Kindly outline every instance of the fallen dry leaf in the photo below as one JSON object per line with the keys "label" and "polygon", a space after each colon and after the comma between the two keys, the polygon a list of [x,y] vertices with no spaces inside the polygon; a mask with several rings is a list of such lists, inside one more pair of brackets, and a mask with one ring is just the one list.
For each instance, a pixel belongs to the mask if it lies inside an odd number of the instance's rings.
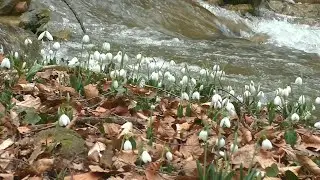
{"label": "fallen dry leaf", "polygon": [[36,161],[33,165],[34,168],[37,174],[41,174],[53,167],[54,163],[54,159],[50,159],[44,158],[46,159],[40,159]]}
{"label": "fallen dry leaf", "polygon": [[9,147],[13,144],[14,144],[14,141],[10,138],[7,139],[0,144],[0,150],[3,150]]}
{"label": "fallen dry leaf", "polygon": [[101,178],[101,174],[90,172],[86,173],[80,174],[70,176],[64,177],[64,180],[99,180]]}
{"label": "fallen dry leaf", "polygon": [[96,85],[90,84],[88,86],[87,84],[84,88],[84,91],[86,99],[89,99],[94,98],[99,96],[99,92]]}
{"label": "fallen dry leaf", "polygon": [[309,170],[312,173],[319,176],[320,174],[320,169],[318,165],[309,158],[307,156],[296,154],[297,158],[302,166]]}
{"label": "fallen dry leaf", "polygon": [[301,166],[289,166],[287,167],[280,167],[279,170],[282,174],[285,174],[286,171],[290,171],[294,173],[294,174],[298,176],[298,172],[301,168]]}
{"label": "fallen dry leaf", "polygon": [[252,161],[252,164],[255,164],[257,162],[256,158],[253,158],[255,150],[255,144],[249,144],[251,145],[246,145],[240,148],[239,149],[233,156],[232,161],[231,159],[232,164],[239,165],[244,164],[242,165],[246,168],[250,168],[249,167]]}
{"label": "fallen dry leaf", "polygon": [[14,175],[12,174],[0,174],[0,179],[5,180],[14,180]]}
{"label": "fallen dry leaf", "polygon": [[182,153],[185,158],[187,158],[193,155],[196,158],[200,156],[204,151],[199,142],[198,137],[196,133],[195,132],[192,136],[188,137],[187,141],[186,141],[185,145],[184,145],[180,148],[180,152]]}
{"label": "fallen dry leaf", "polygon": [[145,172],[144,170],[147,180],[160,180],[162,179],[159,174],[159,170],[161,166],[162,162],[158,161],[159,162],[153,162],[149,163],[149,164],[145,170]]}

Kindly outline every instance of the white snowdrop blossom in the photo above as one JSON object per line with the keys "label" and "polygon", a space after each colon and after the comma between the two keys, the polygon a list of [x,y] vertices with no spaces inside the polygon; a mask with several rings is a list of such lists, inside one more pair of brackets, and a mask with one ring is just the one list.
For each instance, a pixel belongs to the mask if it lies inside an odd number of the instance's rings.
{"label": "white snowdrop blossom", "polygon": [[274,104],[278,106],[282,106],[281,98],[278,96],[276,96],[274,100]]}
{"label": "white snowdrop blossom", "polygon": [[223,127],[221,128],[225,127],[230,128],[231,126],[230,119],[228,117],[224,117],[220,122],[220,127]]}
{"label": "white snowdrop blossom", "polygon": [[102,45],[102,49],[106,51],[110,51],[110,47],[111,49],[110,44],[111,43],[106,42],[105,41]]}
{"label": "white snowdrop blossom", "polygon": [[220,66],[218,65],[214,65],[213,67],[213,71],[219,71],[220,70]]}
{"label": "white snowdrop blossom", "polygon": [[181,99],[183,100],[187,100],[188,102],[189,98],[189,95],[185,92],[184,91],[181,95]]}
{"label": "white snowdrop blossom", "polygon": [[244,92],[244,97],[246,97],[247,98],[251,96],[251,92],[247,90]]}
{"label": "white snowdrop blossom", "polygon": [[115,89],[117,89],[119,86],[119,84],[117,80],[114,80],[112,83],[112,87]]}
{"label": "white snowdrop blossom", "polygon": [[187,76],[183,76],[181,81],[182,85],[186,85],[188,82],[188,77]]}
{"label": "white snowdrop blossom", "polygon": [[50,49],[49,52],[50,55],[53,55],[54,51],[53,53],[53,50]]}
{"label": "white snowdrop blossom", "polygon": [[191,78],[191,84],[194,86],[197,84],[195,79],[193,78]]}
{"label": "white snowdrop blossom", "polygon": [[235,146],[233,142],[230,146],[230,150],[233,154],[234,153],[238,151],[238,146],[236,143]]}
{"label": "white snowdrop blossom", "polygon": [[301,95],[298,100],[298,103],[301,104],[305,104],[306,102],[305,96],[303,95]]}
{"label": "white snowdrop blossom", "polygon": [[118,51],[117,55],[113,57],[113,61],[114,59],[117,63],[121,63],[122,59],[122,51]]}
{"label": "white snowdrop blossom", "polygon": [[151,156],[150,155],[147,151],[143,151],[141,155],[141,160],[145,163],[151,162],[152,160]]}
{"label": "white snowdrop blossom", "polygon": [[14,54],[15,59],[18,59],[19,58],[19,54],[20,53],[16,52]]}
{"label": "white snowdrop blossom", "polygon": [[201,130],[199,134],[198,138],[203,141],[207,141],[208,137],[208,131],[204,130]]}
{"label": "white snowdrop blossom", "polygon": [[295,84],[300,85],[302,85],[303,82],[301,77],[297,77],[295,81]]}
{"label": "white snowdrop blossom", "polygon": [[32,40],[28,38],[26,39],[25,39],[24,43],[27,47],[29,44],[32,44]]}
{"label": "white snowdrop blossom", "polygon": [[170,75],[171,77],[171,73],[168,71],[167,70],[164,74],[164,77],[168,78]]}
{"label": "white snowdrop blossom", "polygon": [[99,59],[102,61],[100,62],[104,62],[108,59],[107,58],[106,54],[102,53],[101,52]]}
{"label": "white snowdrop blossom", "polygon": [[271,141],[267,139],[266,139],[262,141],[262,146],[261,144],[262,149],[267,150],[274,148],[273,147]]}
{"label": "white snowdrop blossom", "polygon": [[320,97],[317,97],[315,100],[315,104],[320,105]]}
{"label": "white snowdrop blossom", "polygon": [[300,119],[298,114],[297,113],[293,113],[291,116],[291,120],[294,121],[299,121],[299,119]]}
{"label": "white snowdrop blossom", "polygon": [[226,104],[226,109],[229,113],[231,111],[235,111],[235,108],[233,104],[229,102]]}
{"label": "white snowdrop blossom", "polygon": [[123,148],[123,150],[128,151],[132,150],[132,143],[128,140],[127,139],[124,143]]}
{"label": "white snowdrop blossom", "polygon": [[79,64],[78,58],[76,57],[75,57],[71,59],[68,63],[69,66],[73,67]]}
{"label": "white snowdrop blossom", "polygon": [[202,76],[206,75],[206,71],[207,72],[205,69],[201,69],[200,72],[201,77]]}
{"label": "white snowdrop blossom", "polygon": [[94,60],[99,61],[100,59],[100,52],[99,51],[95,51],[93,55]]}
{"label": "white snowdrop blossom", "polygon": [[119,76],[123,78],[126,78],[126,71],[123,69],[122,68],[119,72]]}
{"label": "white snowdrop blossom", "polygon": [[204,87],[205,86],[201,85],[200,84],[199,91],[202,91]]}
{"label": "white snowdrop blossom", "polygon": [[159,79],[159,74],[156,72],[152,72],[151,76],[151,80],[158,81]]}
{"label": "white snowdrop blossom", "polygon": [[111,53],[107,53],[106,55],[107,59],[105,60],[109,61],[112,60],[113,56]]}
{"label": "white snowdrop blossom", "polygon": [[282,96],[284,97],[288,97],[290,93],[291,89],[286,88],[282,90]]}
{"label": "white snowdrop blossom", "polygon": [[176,80],[174,76],[172,75],[171,74],[168,78],[168,82],[169,81],[174,83]]}
{"label": "white snowdrop blossom", "polygon": [[192,95],[192,99],[197,100],[201,99],[200,98],[200,93],[197,91],[195,91]]}
{"label": "white snowdrop blossom", "polygon": [[256,93],[256,89],[254,85],[254,83],[252,80],[249,86],[249,90],[251,94],[255,94]]}
{"label": "white snowdrop blossom", "polygon": [[249,90],[251,88],[247,85],[245,85],[245,90]]}
{"label": "white snowdrop blossom", "polygon": [[66,126],[70,123],[70,119],[67,115],[63,114],[64,115],[61,115],[58,121],[59,125],[62,126]]}
{"label": "white snowdrop blossom", "polygon": [[233,97],[235,95],[235,91],[234,90],[230,90],[229,95],[230,93]]}
{"label": "white snowdrop blossom", "polygon": [[173,156],[171,152],[169,150],[167,153],[166,151],[165,157],[166,155],[166,159],[169,161],[172,161],[173,160]]}
{"label": "white snowdrop blossom", "polygon": [[142,58],[142,54],[140,53],[136,55],[136,59],[139,60],[143,59]]}
{"label": "white snowdrop blossom", "polygon": [[53,37],[50,32],[46,31],[44,31],[38,36],[38,40],[42,40],[45,36],[49,41],[53,41]]}
{"label": "white snowdrop blossom", "polygon": [[130,61],[129,60],[129,58],[127,54],[125,53],[123,57],[123,61],[126,62]]}
{"label": "white snowdrop blossom", "polygon": [[314,126],[315,128],[320,129],[320,121],[319,121],[315,123]]}
{"label": "white snowdrop blossom", "polygon": [[53,49],[56,51],[58,51],[60,48],[60,43],[59,42],[55,42],[53,45]]}
{"label": "white snowdrop blossom", "polygon": [[218,109],[222,107],[222,103],[221,105],[222,100],[221,96],[218,94],[216,94],[212,96],[211,106],[215,107],[213,108],[218,108]]}
{"label": "white snowdrop blossom", "polygon": [[182,68],[181,71],[182,74],[185,74],[186,70],[186,68]]}
{"label": "white snowdrop blossom", "polygon": [[122,129],[122,134],[126,134],[132,131],[133,127],[133,126],[132,122],[126,122],[126,123],[121,126],[121,127],[123,130]]}
{"label": "white snowdrop blossom", "polygon": [[171,60],[169,64],[171,65],[169,66],[175,66],[176,65],[175,61]]}
{"label": "white snowdrop blossom", "polygon": [[258,101],[257,104],[257,109],[260,110],[262,106],[262,105],[261,101]]}
{"label": "white snowdrop blossom", "polygon": [[219,151],[219,155],[223,157],[225,156],[225,152],[223,151]]}
{"label": "white snowdrop blossom", "polygon": [[11,67],[11,63],[9,59],[8,58],[4,58],[1,63],[0,67],[3,68],[5,68],[10,69]]}
{"label": "white snowdrop blossom", "polygon": [[216,140],[216,144],[218,147],[219,148],[226,146],[225,145],[225,139],[224,138],[220,138]]}
{"label": "white snowdrop blossom", "polygon": [[90,41],[90,39],[88,35],[84,35],[82,39],[82,42],[85,43],[89,43]]}
{"label": "white snowdrop blossom", "polygon": [[286,88],[289,94],[292,92],[291,86],[287,86]]}
{"label": "white snowdrop blossom", "polygon": [[263,91],[259,91],[259,94],[258,92],[257,97],[261,98],[260,99],[265,97],[264,92]]}

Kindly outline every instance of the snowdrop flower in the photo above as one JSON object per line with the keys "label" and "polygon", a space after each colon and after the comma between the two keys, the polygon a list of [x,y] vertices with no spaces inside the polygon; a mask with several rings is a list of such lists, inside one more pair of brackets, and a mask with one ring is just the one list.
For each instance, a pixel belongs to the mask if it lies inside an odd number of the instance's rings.
{"label": "snowdrop flower", "polygon": [[206,70],[205,69],[201,69],[200,71],[200,75],[204,76],[205,74],[206,76]]}
{"label": "snowdrop flower", "polygon": [[262,146],[261,144],[262,149],[267,150],[274,148],[273,147],[271,141],[267,139],[266,139],[262,141]]}
{"label": "snowdrop flower", "polygon": [[168,81],[173,82],[177,81],[176,80],[174,76],[170,75],[168,78]]}
{"label": "snowdrop flower", "polygon": [[127,54],[125,52],[123,59],[124,62],[128,62],[129,60],[129,58]]}
{"label": "snowdrop flower", "polygon": [[119,86],[119,84],[117,80],[114,80],[112,83],[112,87],[115,89],[117,89]]}
{"label": "snowdrop flower", "polygon": [[100,59],[100,52],[99,51],[95,51],[93,55],[94,60],[99,61]]}
{"label": "snowdrop flower", "polygon": [[18,59],[19,58],[19,54],[20,53],[16,52],[14,54],[15,59]]}
{"label": "snowdrop flower", "polygon": [[262,106],[262,104],[259,100],[257,104],[257,109],[260,110]]}
{"label": "snowdrop flower", "polygon": [[284,97],[288,97],[290,93],[291,89],[290,87],[290,89],[286,88],[282,90],[282,96]]}
{"label": "snowdrop flower", "polygon": [[317,97],[315,100],[315,104],[319,105],[320,103],[320,97]]}
{"label": "snowdrop flower", "polygon": [[302,85],[302,78],[301,77],[297,77],[295,81],[295,84],[300,85]]}
{"label": "snowdrop flower", "polygon": [[113,61],[114,59],[117,63],[121,63],[122,59],[122,52],[120,51],[119,50],[116,56],[114,56]]}
{"label": "snowdrop flower", "polygon": [[32,44],[32,40],[28,38],[26,39],[25,39],[24,43],[27,47],[29,44]]}
{"label": "snowdrop flower", "polygon": [[228,117],[224,117],[220,122],[220,127],[222,127],[223,129],[224,126],[228,128],[232,127],[231,126],[231,125],[230,121]]}
{"label": "snowdrop flower", "polygon": [[186,68],[182,68],[181,71],[182,74],[185,74],[186,70]]}
{"label": "snowdrop flower", "polygon": [[274,104],[278,106],[282,106],[281,98],[278,96],[276,96],[274,100]]}
{"label": "snowdrop flower", "polygon": [[312,107],[312,111],[316,110],[316,108],[313,104]]}
{"label": "snowdrop flower", "polygon": [[156,72],[152,72],[151,77],[152,80],[157,81],[159,80],[159,74]]}
{"label": "snowdrop flower", "polygon": [[235,91],[233,90],[232,90],[228,93],[231,94],[233,97],[235,95]]}
{"label": "snowdrop flower", "polygon": [[301,95],[298,100],[298,103],[301,104],[305,104],[306,100],[305,101],[305,96],[303,95]]}
{"label": "snowdrop flower", "polygon": [[218,147],[219,148],[226,146],[225,145],[225,139],[223,138],[218,139],[216,140],[216,144]]}
{"label": "snowdrop flower", "polygon": [[176,64],[172,59],[169,64],[171,65],[169,66],[175,66]]}
{"label": "snowdrop flower", "polygon": [[11,63],[9,59],[8,58],[4,58],[1,63],[0,67],[10,69],[11,67]]}
{"label": "snowdrop flower", "polygon": [[260,99],[265,97],[264,92],[263,91],[259,91],[259,94],[258,92],[257,97],[261,98]]}
{"label": "snowdrop flower", "polygon": [[229,98],[225,98],[224,100],[223,98],[222,105],[222,106],[226,106],[230,101]]}
{"label": "snowdrop flower", "polygon": [[191,84],[194,86],[197,84],[195,79],[193,78],[191,78]]}
{"label": "snowdrop flower", "polygon": [[199,91],[202,91],[204,87],[202,84],[199,88]]}
{"label": "snowdrop flower", "polygon": [[221,102],[222,100],[221,96],[218,94],[214,94],[212,97],[212,103]]}
{"label": "snowdrop flower", "polygon": [[233,104],[229,102],[226,104],[226,109],[229,113],[231,111],[235,111],[235,108]]}
{"label": "snowdrop flower", "polygon": [[136,59],[139,60],[143,59],[142,58],[142,54],[140,53],[136,55]]}
{"label": "snowdrop flower", "polygon": [[290,94],[292,90],[290,86],[287,86],[286,89],[288,92]]}
{"label": "snowdrop flower", "polygon": [[70,123],[70,119],[67,115],[63,114],[64,115],[61,115],[58,121],[59,125],[62,126],[66,126]]}
{"label": "snowdrop flower", "polygon": [[60,43],[59,42],[55,42],[53,45],[53,49],[56,51],[58,51],[60,48]]}
{"label": "snowdrop flower", "polygon": [[186,85],[188,82],[188,77],[187,76],[183,76],[182,80],[181,81],[182,85]]}
{"label": "snowdrop flower", "polygon": [[167,153],[166,151],[165,157],[166,155],[166,159],[169,161],[172,161],[173,160],[173,156],[171,152],[169,150]]}
{"label": "snowdrop flower", "polygon": [[128,151],[132,150],[132,145],[130,141],[128,140],[126,140],[123,146],[123,149],[126,151]]}
{"label": "snowdrop flower", "polygon": [[47,31],[44,31],[39,35],[38,40],[42,40],[45,36],[49,41],[53,41],[53,38],[51,34]]}
{"label": "snowdrop flower", "polygon": [[294,121],[299,121],[299,115],[297,113],[293,113],[291,116],[291,120]]}
{"label": "snowdrop flower", "polygon": [[68,65],[72,67],[78,65],[79,63],[78,59],[79,58],[75,57],[70,60],[72,61],[69,61]]}
{"label": "snowdrop flower", "polygon": [[220,66],[218,65],[214,65],[213,67],[213,71],[219,71],[220,70]]}
{"label": "snowdrop flower", "polygon": [[121,78],[126,78],[126,71],[123,69],[122,68],[119,72],[119,76],[123,77]]}
{"label": "snowdrop flower", "polygon": [[230,146],[230,149],[232,153],[234,153],[238,151],[238,146],[236,143],[234,146],[233,142]]}
{"label": "snowdrop flower", "polygon": [[49,50],[49,54],[52,55],[53,55],[54,52],[51,50]]}
{"label": "snowdrop flower", "polygon": [[150,107],[151,110],[153,110],[157,107],[156,106],[152,104]]}
{"label": "snowdrop flower", "polygon": [[115,70],[114,70],[110,72],[110,76],[112,80],[113,79],[116,78],[117,74]]}
{"label": "snowdrop flower", "polygon": [[255,94],[256,93],[256,89],[254,85],[254,83],[252,80],[249,86],[249,90],[251,94]]}
{"label": "snowdrop flower", "polygon": [[315,128],[320,129],[320,121],[319,121],[315,123],[314,126]]}
{"label": "snowdrop flower", "polygon": [[103,62],[104,62],[108,59],[107,58],[106,54],[102,53],[101,52],[99,59]]}
{"label": "snowdrop flower", "polygon": [[102,49],[106,51],[110,51],[110,44],[108,42],[104,42],[102,45]]}
{"label": "snowdrop flower", "polygon": [[181,95],[181,99],[183,100],[187,100],[188,102],[189,98],[189,97],[187,93],[185,92],[184,91]]}
{"label": "snowdrop flower", "polygon": [[145,163],[151,162],[152,160],[152,159],[148,152],[147,151],[143,151],[143,153],[141,155],[141,160]]}
{"label": "snowdrop flower", "polygon": [[164,74],[164,77],[168,78],[170,75],[171,77],[171,73],[168,71],[167,70]]}
{"label": "snowdrop flower", "polygon": [[244,97],[246,97],[247,98],[251,96],[251,92],[247,90],[244,92]]}
{"label": "snowdrop flower", "polygon": [[219,151],[219,155],[223,157],[225,156],[225,152],[223,151]]}
{"label": "snowdrop flower", "polygon": [[192,94],[192,99],[197,100],[201,99],[200,98],[200,93],[197,91]]}
{"label": "snowdrop flower", "polygon": [[243,97],[240,95],[238,95],[237,98],[237,100],[243,103]]}
{"label": "snowdrop flower", "polygon": [[207,141],[208,136],[208,132],[205,130],[201,130],[199,134],[198,138],[203,141]]}
{"label": "snowdrop flower", "polygon": [[249,90],[251,88],[247,85],[245,85],[245,90]]}
{"label": "snowdrop flower", "polygon": [[133,126],[132,122],[127,122],[121,126],[121,128],[124,130],[122,132],[125,134],[129,133],[133,128]]}
{"label": "snowdrop flower", "polygon": [[85,43],[89,43],[90,39],[88,35],[84,35],[82,39],[82,42]]}
{"label": "snowdrop flower", "polygon": [[22,69],[25,69],[26,66],[26,62],[23,62],[22,67]]}
{"label": "snowdrop flower", "polygon": [[112,60],[113,55],[111,53],[107,53],[106,56],[106,60],[108,61]]}
{"label": "snowdrop flower", "polygon": [[232,90],[233,90],[231,86],[227,86],[227,90],[228,92]]}

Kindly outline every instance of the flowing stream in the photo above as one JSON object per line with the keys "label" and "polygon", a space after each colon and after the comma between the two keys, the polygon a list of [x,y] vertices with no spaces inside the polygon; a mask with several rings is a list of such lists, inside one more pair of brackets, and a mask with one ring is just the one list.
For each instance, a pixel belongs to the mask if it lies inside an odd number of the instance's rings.
{"label": "flowing stream", "polygon": [[[140,52],[144,55],[169,61],[184,62],[197,66],[219,64],[223,66],[229,78],[234,80],[233,83],[241,82],[260,81],[265,89],[282,87],[293,82],[297,76],[302,76],[305,84],[303,90],[308,94],[319,95],[320,85],[320,27],[292,23],[294,18],[276,14],[266,10],[263,17],[248,16],[244,18],[234,12],[199,1],[183,0],[70,0],[70,3],[79,14],[89,35],[93,40],[93,44],[107,42],[111,44],[112,52],[114,56],[118,50],[123,50],[133,57]],[[59,55],[76,56],[80,54],[82,33],[80,27],[72,13],[62,1],[52,0],[42,0],[41,2],[49,6],[53,12],[52,23],[51,27],[55,29],[71,28],[73,32],[72,40],[61,44],[63,48]]]}

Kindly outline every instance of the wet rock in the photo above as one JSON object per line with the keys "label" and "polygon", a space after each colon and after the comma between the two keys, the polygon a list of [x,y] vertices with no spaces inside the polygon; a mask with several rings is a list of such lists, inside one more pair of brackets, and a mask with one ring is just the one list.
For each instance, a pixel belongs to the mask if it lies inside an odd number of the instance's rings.
{"label": "wet rock", "polygon": [[25,28],[23,29],[29,30],[36,34],[41,31],[45,30],[46,23],[47,24],[50,20],[50,12],[48,9],[44,8],[33,8],[31,9],[20,17],[21,19],[20,27]]}
{"label": "wet rock", "polygon": [[223,4],[223,0],[206,0],[206,2],[210,3],[208,4],[217,5],[222,5]]}
{"label": "wet rock", "polygon": [[252,5],[250,4],[240,4],[236,5],[227,5],[223,7],[226,8],[226,9],[238,12],[243,15],[245,15],[247,13],[253,13],[254,11],[254,9]]}
{"label": "wet rock", "polygon": [[[18,27],[2,24],[0,22],[0,44],[3,45],[5,54],[9,54],[10,52],[14,52],[16,51],[20,53],[18,54],[23,54],[29,56],[27,57],[33,60],[34,60],[41,57],[39,53],[40,43],[36,40],[36,36],[30,32],[28,32]],[[26,38],[30,38],[33,42],[30,46],[25,46],[24,42]]]}
{"label": "wet rock", "polygon": [[21,22],[20,17],[16,16],[0,16],[0,24],[4,24],[14,26],[19,26],[20,22]]}
{"label": "wet rock", "polygon": [[293,4],[287,2],[277,1],[271,1],[267,4],[269,4],[269,8],[277,13],[293,16],[299,17],[312,18],[319,18],[320,16],[320,4],[303,4],[299,3]]}
{"label": "wet rock", "polygon": [[55,40],[61,40],[65,41],[70,40],[71,36],[71,32],[72,33],[70,29],[63,29],[65,30],[56,31],[58,32],[53,32],[53,36]]}

